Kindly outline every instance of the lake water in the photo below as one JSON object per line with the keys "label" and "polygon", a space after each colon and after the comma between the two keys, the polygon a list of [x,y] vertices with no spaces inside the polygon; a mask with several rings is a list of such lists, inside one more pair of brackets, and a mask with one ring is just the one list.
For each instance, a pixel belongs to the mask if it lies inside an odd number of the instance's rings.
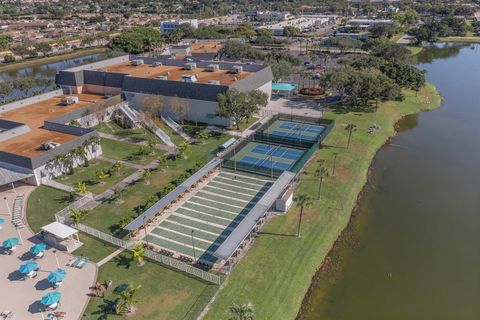
{"label": "lake water", "polygon": [[305,315],[304,319],[341,320],[427,320],[480,319],[480,45],[443,45],[430,49],[419,56],[419,67],[427,71],[427,80],[435,84],[444,99],[441,108],[405,118],[399,125],[399,134],[379,152],[371,179],[350,232],[349,241],[335,249],[338,265],[325,273],[315,287],[310,310]]}
{"label": "lake water", "polygon": [[[53,81],[57,72],[61,70],[98,61],[103,60],[108,58],[107,53],[99,53],[97,54],[93,54],[77,57],[56,62],[12,70],[10,71],[0,72],[0,81],[10,81],[16,78],[27,76],[31,76],[39,78],[49,79]],[[19,90],[13,90],[10,95],[6,97],[6,100],[17,99],[21,98],[22,94]],[[38,90],[45,92],[53,90],[53,85],[43,88],[36,87],[28,89],[28,93]]]}

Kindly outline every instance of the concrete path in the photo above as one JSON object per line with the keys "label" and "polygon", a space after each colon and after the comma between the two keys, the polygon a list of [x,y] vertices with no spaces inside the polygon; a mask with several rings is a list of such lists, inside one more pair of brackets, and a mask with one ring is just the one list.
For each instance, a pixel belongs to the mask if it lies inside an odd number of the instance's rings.
{"label": "concrete path", "polygon": [[124,248],[119,248],[114,252],[103,259],[97,263],[98,267],[99,267],[108,262],[112,259],[117,256],[125,250]]}
{"label": "concrete path", "polygon": [[[3,210],[0,214],[5,221],[0,232],[0,241],[12,237],[21,237],[22,244],[17,245],[17,249],[12,255],[0,254],[0,312],[8,310],[13,312],[13,319],[42,319],[40,298],[53,290],[46,279],[49,273],[60,267],[66,271],[67,275],[62,285],[58,290],[62,295],[61,303],[58,311],[67,312],[65,319],[81,319],[85,308],[89,300],[90,287],[95,283],[97,270],[95,264],[89,263],[83,270],[65,266],[72,256],[65,252],[57,251],[56,256],[51,248],[46,249],[44,258],[37,260],[39,266],[38,275],[35,279],[20,280],[21,274],[17,271],[21,263],[32,258],[28,252],[29,248],[40,241],[34,235],[28,227],[17,231],[10,222],[8,217]],[[6,197],[10,208],[13,204],[13,200],[17,195],[24,194],[26,199],[34,187],[24,185],[16,188],[17,194],[10,190],[0,192],[0,197]],[[45,318],[48,313],[44,313]]]}
{"label": "concrete path", "polygon": [[130,143],[138,145],[146,146],[147,144],[147,142],[145,140],[138,138],[125,137],[118,135],[111,134],[100,132],[97,131],[100,137],[103,138],[119,141],[124,142]]}
{"label": "concrete path", "polygon": [[64,184],[54,180],[45,180],[47,181],[43,181],[43,184],[53,188],[56,189],[67,192],[69,192],[69,193],[74,191],[74,188],[70,186]]}

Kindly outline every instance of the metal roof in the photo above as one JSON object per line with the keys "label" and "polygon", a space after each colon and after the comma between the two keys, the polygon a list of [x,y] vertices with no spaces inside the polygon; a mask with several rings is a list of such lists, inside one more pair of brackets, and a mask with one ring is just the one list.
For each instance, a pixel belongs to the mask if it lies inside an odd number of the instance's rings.
{"label": "metal roof", "polygon": [[78,230],[68,226],[59,222],[55,221],[55,222],[49,224],[43,227],[42,226],[42,230],[54,235],[59,238],[64,239],[65,239],[79,232]]}
{"label": "metal roof", "polygon": [[285,170],[258,202],[233,231],[216,251],[213,255],[224,260],[228,260],[238,247],[249,234],[256,224],[259,219],[272,207],[276,199],[278,199],[287,186],[292,182],[296,174]]}
{"label": "metal roof", "polygon": [[33,176],[33,173],[30,172],[30,173],[25,170],[17,170],[0,166],[0,186],[4,185],[24,179]]}
{"label": "metal roof", "polygon": [[157,213],[161,211],[174,200],[186,191],[206,174],[213,169],[218,166],[222,163],[223,159],[214,159],[208,163],[203,167],[191,176],[180,185],[172,191],[162,198],[134,220],[123,228],[128,231],[133,231],[137,230],[144,225],[145,221],[146,221],[154,217]]}

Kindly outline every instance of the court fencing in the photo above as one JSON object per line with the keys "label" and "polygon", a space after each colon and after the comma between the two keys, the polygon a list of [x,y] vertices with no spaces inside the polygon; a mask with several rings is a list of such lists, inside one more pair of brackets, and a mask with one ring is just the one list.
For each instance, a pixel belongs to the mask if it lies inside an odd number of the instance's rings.
{"label": "court fencing", "polygon": [[70,219],[71,210],[75,210],[80,208],[82,207],[93,199],[92,194],[88,194],[77,200],[70,205],[59,211],[54,215],[56,221],[65,224],[70,225],[72,222],[71,217]]}

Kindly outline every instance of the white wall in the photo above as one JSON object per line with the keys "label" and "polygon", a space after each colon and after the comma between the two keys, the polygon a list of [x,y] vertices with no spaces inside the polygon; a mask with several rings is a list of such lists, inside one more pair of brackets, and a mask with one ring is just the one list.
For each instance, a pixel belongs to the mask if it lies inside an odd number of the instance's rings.
{"label": "white wall", "polygon": [[[218,102],[173,97],[159,96],[139,93],[125,92],[125,95],[133,107],[143,111],[145,103],[153,103],[161,105],[157,110],[164,115],[168,115],[177,120],[185,120],[193,122],[199,122],[222,126],[230,126],[231,122],[230,119],[217,117],[214,116],[217,108],[218,108]],[[187,111],[184,116],[177,116],[173,110],[172,105],[183,105]],[[271,84],[270,86],[270,92],[271,90]]]}

